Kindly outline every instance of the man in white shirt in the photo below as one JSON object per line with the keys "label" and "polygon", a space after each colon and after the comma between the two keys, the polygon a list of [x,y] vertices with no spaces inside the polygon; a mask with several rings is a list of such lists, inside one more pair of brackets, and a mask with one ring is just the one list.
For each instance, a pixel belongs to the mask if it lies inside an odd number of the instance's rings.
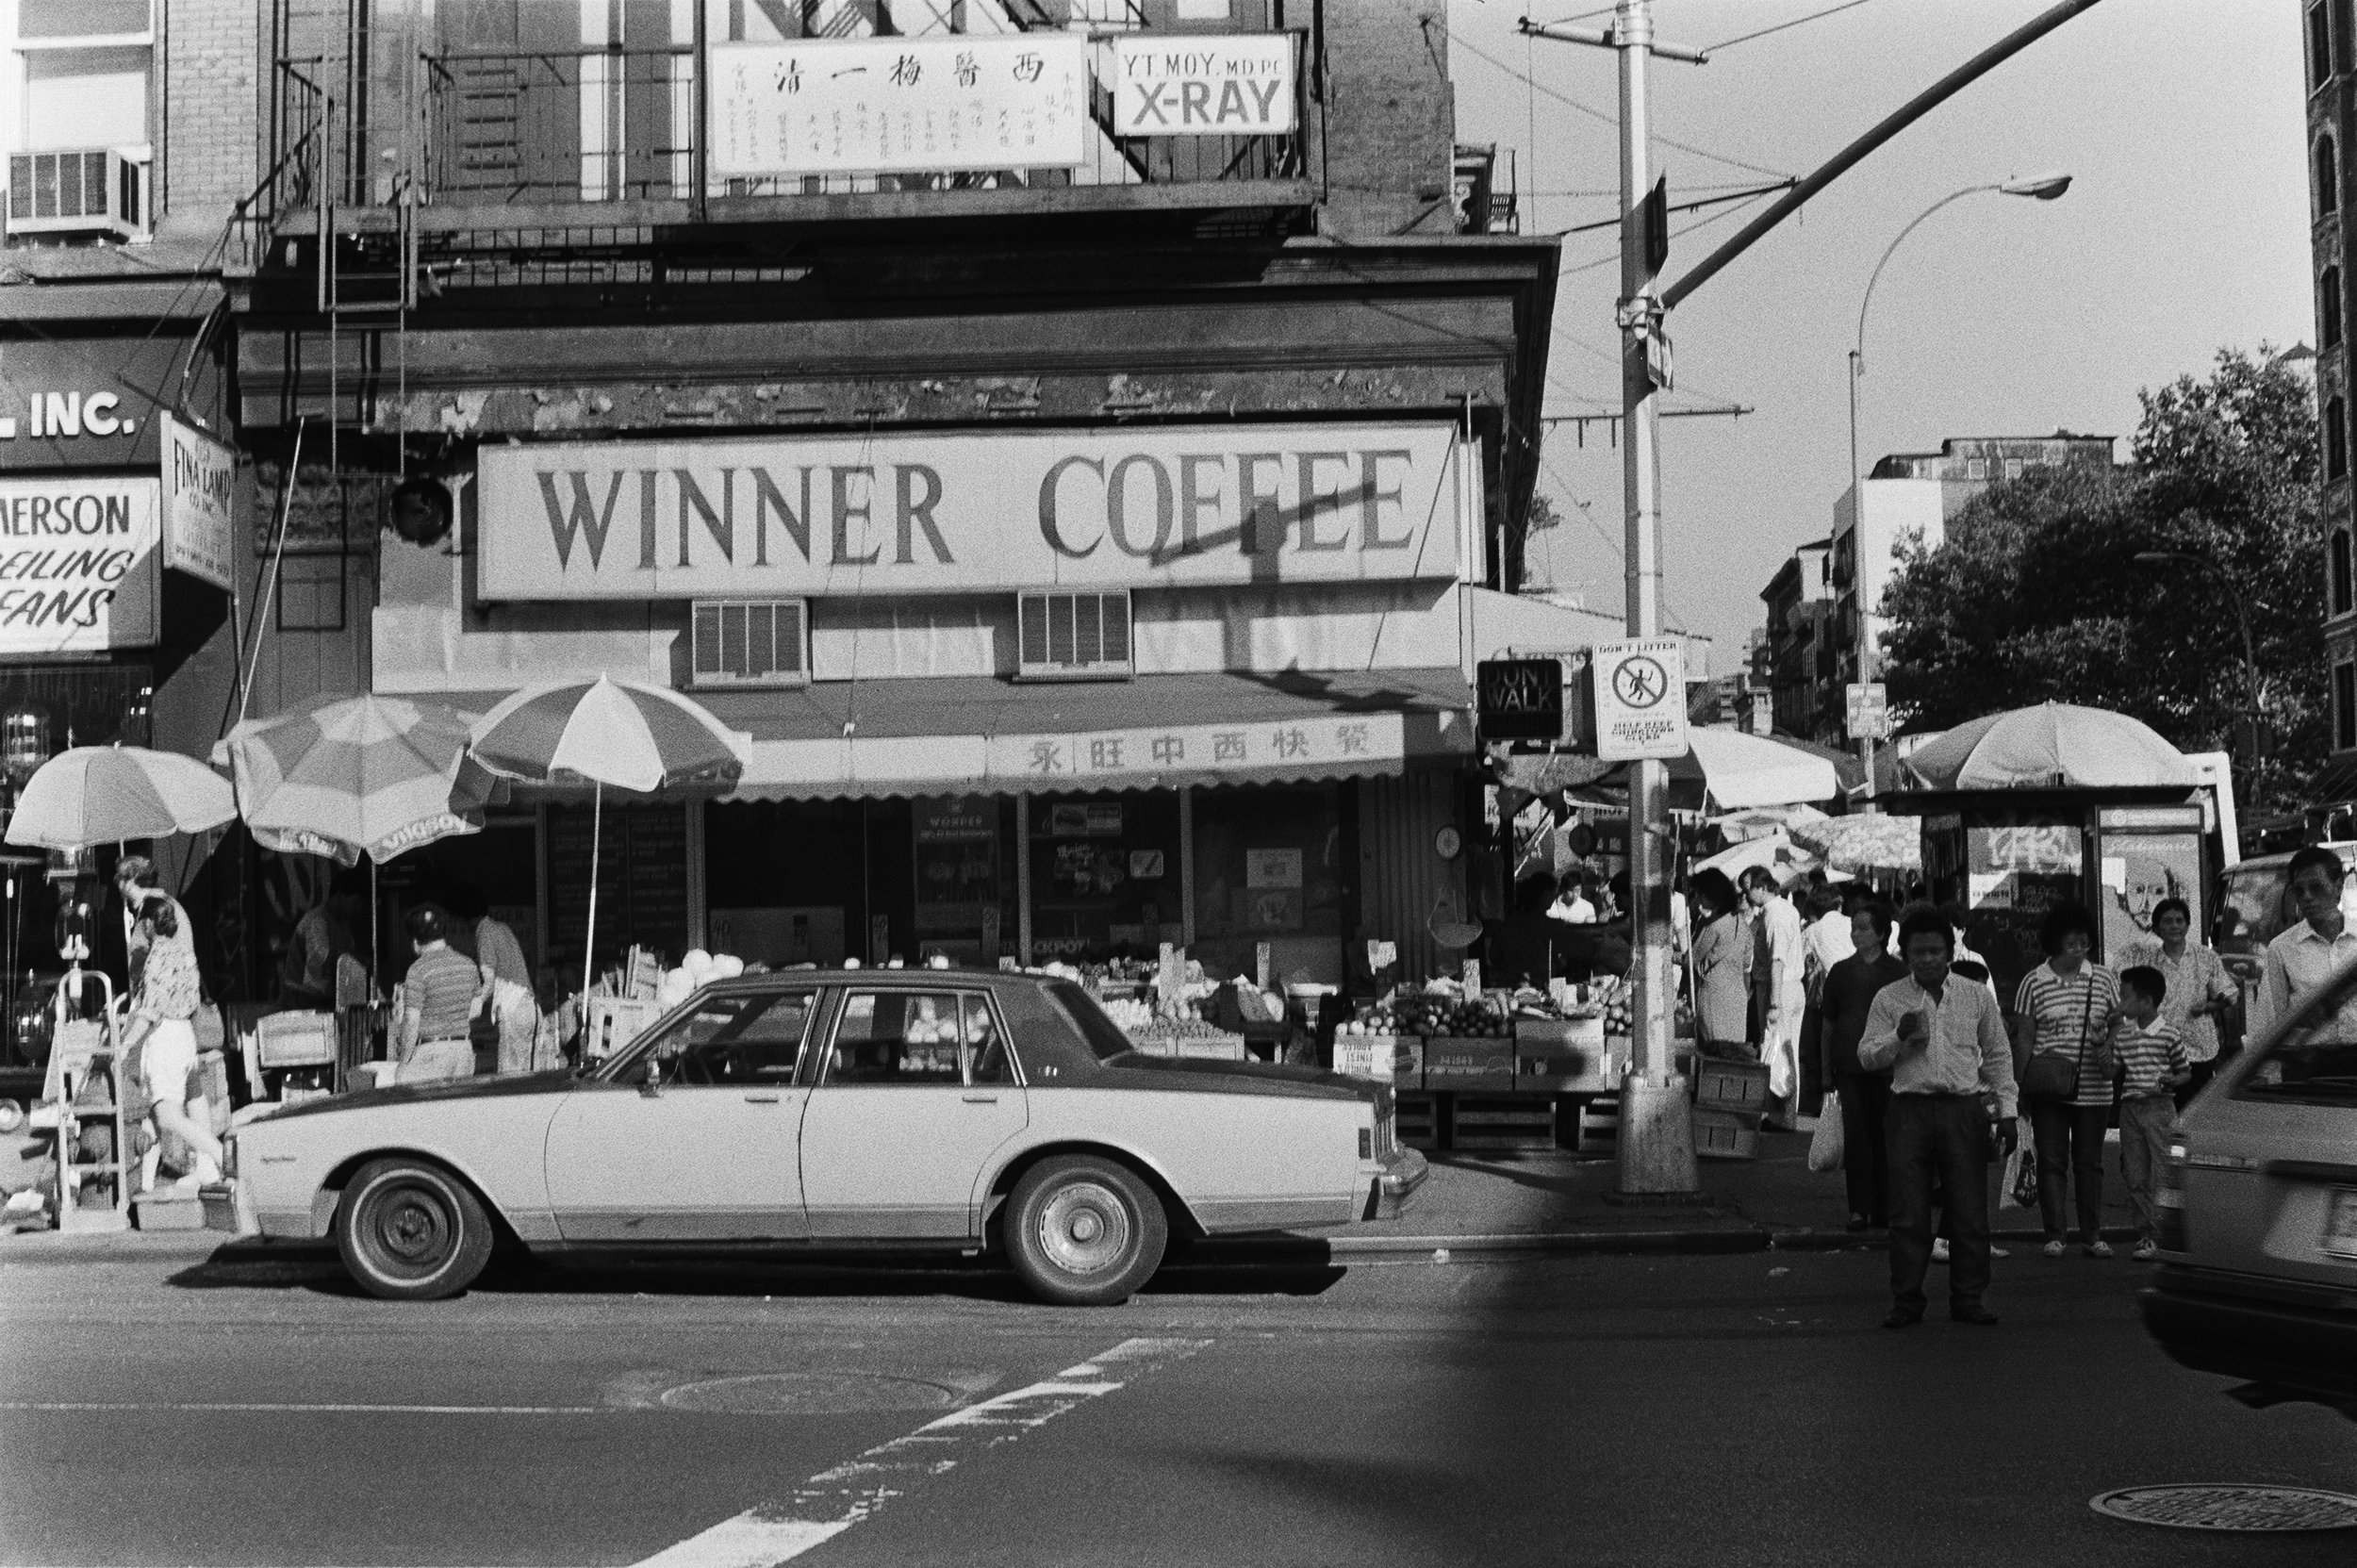
{"label": "man in white shirt", "polygon": [[1755,968],[1753,982],[1761,999],[1762,1059],[1770,1068],[1771,1120],[1790,1127],[1799,1091],[1799,1046],[1805,1012],[1805,952],[1802,918],[1792,903],[1779,895],[1772,874],[1764,867],[1755,866],[1743,871],[1740,889],[1760,921],[1762,967]]}
{"label": "man in white shirt", "polygon": [[1583,874],[1575,868],[1564,873],[1558,897],[1549,912],[1555,919],[1575,924],[1594,924],[1598,918],[1596,907],[1585,895]]}
{"label": "man in white shirt", "polygon": [[1987,1166],[1998,1155],[1984,1098],[1993,1099],[1995,1141],[2006,1155],[2017,1147],[2017,1089],[2009,1046],[1998,1003],[1987,988],[1950,975],[1955,935],[1943,915],[1920,907],[1901,924],[1901,940],[1910,977],[1887,986],[1875,997],[1856,1053],[1862,1070],[1893,1072],[1887,1131],[1891,1213],[1889,1231],[1892,1307],[1883,1326],[1900,1329],[1920,1322],[1925,1308],[1923,1281],[1932,1256],[1934,1176],[1937,1175],[1951,1231],[1950,1312],[1959,1323],[1986,1326],[1998,1321],[1982,1301],[1991,1275]]}
{"label": "man in white shirt", "polygon": [[[2266,948],[2260,985],[2251,1006],[2249,1032],[2253,1037],[2305,1002],[2332,972],[2357,956],[2357,933],[2350,930],[2340,900],[2346,869],[2335,850],[2311,845],[2295,853],[2288,868],[2289,892],[2302,918],[2275,937]],[[2357,1040],[2357,993],[2339,1010],[2338,1032],[2342,1038]]]}

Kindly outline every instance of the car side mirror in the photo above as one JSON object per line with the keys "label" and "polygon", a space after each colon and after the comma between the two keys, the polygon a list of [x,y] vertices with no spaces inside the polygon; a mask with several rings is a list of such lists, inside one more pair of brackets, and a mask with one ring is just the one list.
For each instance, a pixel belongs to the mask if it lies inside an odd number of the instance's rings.
{"label": "car side mirror", "polygon": [[660,1059],[651,1055],[638,1067],[635,1077],[640,1094],[647,1098],[659,1098],[661,1094],[662,1065]]}

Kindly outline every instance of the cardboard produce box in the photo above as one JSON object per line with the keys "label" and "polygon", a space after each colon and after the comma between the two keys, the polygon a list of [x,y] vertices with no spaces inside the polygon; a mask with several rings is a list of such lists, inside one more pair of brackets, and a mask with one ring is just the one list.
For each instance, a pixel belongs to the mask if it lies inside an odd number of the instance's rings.
{"label": "cardboard produce box", "polygon": [[1420,1037],[1380,1034],[1338,1035],[1333,1042],[1333,1071],[1346,1075],[1390,1083],[1396,1089],[1414,1089],[1422,1087],[1423,1041]]}
{"label": "cardboard produce box", "polygon": [[1464,1037],[1431,1037],[1425,1042],[1424,1081],[1426,1089],[1439,1091],[1508,1091],[1514,1087],[1514,1042],[1508,1039]]}

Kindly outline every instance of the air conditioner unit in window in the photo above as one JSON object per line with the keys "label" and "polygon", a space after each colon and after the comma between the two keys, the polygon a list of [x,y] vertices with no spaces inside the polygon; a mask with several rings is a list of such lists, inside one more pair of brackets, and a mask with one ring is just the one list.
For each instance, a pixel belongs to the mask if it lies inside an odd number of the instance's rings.
{"label": "air conditioner unit in window", "polygon": [[1023,593],[1018,598],[1018,677],[1026,679],[1127,679],[1133,674],[1129,595],[1125,590]]}
{"label": "air conditioner unit in window", "polygon": [[124,239],[145,238],[151,226],[149,171],[144,160],[113,149],[75,149],[9,155],[6,228],[10,235],[47,233],[107,233]]}
{"label": "air conditioner unit in window", "polygon": [[695,601],[691,614],[692,681],[699,687],[797,686],[808,684],[806,602],[800,599],[745,601]]}

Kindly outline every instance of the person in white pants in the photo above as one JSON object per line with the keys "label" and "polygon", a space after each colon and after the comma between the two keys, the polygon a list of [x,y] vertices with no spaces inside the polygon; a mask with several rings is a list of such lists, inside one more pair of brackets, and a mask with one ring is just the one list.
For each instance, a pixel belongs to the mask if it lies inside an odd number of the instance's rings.
{"label": "person in white pants", "polygon": [[1755,968],[1754,982],[1763,999],[1762,1059],[1770,1068],[1770,1119],[1778,1126],[1792,1127],[1799,1091],[1799,1048],[1806,1002],[1804,923],[1798,911],[1779,892],[1768,867],[1755,866],[1742,872],[1741,890],[1759,922],[1762,965]]}

